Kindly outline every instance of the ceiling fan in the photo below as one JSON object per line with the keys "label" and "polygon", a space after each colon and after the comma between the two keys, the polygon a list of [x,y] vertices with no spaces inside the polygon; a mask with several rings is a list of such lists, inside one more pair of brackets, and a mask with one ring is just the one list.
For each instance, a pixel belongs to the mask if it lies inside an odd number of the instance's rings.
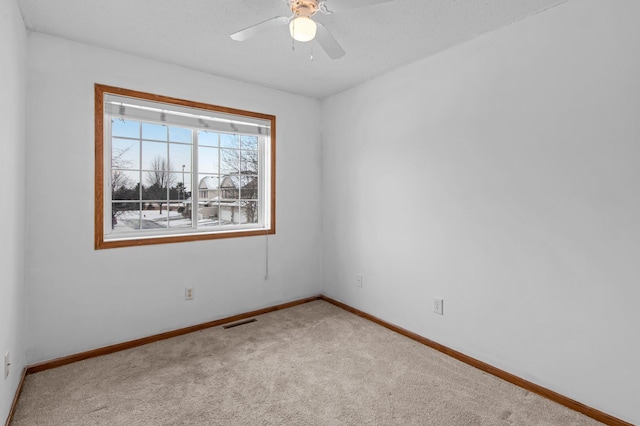
{"label": "ceiling fan", "polygon": [[295,41],[308,42],[315,39],[331,59],[338,59],[345,55],[345,51],[321,22],[311,19],[318,12],[325,14],[332,14],[337,11],[351,9],[389,2],[394,0],[282,0],[287,4],[293,15],[289,17],[285,16],[278,16],[251,26],[230,35],[233,40],[243,41],[262,33],[288,24],[291,36]]}

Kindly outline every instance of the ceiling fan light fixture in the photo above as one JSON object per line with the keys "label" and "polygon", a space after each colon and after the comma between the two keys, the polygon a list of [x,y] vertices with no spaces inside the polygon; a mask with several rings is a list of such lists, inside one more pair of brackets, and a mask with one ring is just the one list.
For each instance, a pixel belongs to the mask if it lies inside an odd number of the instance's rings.
{"label": "ceiling fan light fixture", "polygon": [[294,40],[301,42],[307,42],[313,40],[315,37],[317,28],[317,24],[313,20],[308,17],[304,16],[298,16],[290,22],[289,26],[290,28],[290,33]]}

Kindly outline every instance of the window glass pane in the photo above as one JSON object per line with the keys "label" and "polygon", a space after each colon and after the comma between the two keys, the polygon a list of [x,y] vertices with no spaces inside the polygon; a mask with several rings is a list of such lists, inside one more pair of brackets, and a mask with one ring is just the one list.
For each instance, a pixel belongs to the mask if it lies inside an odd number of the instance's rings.
{"label": "window glass pane", "polygon": [[123,232],[140,229],[140,202],[112,202],[112,230],[114,233]]}
{"label": "window glass pane", "polygon": [[258,223],[258,201],[241,201],[241,215],[243,219],[241,223]]}
{"label": "window glass pane", "polygon": [[[174,171],[178,171],[191,172],[191,145],[169,143],[169,161]],[[181,178],[180,181],[184,181]]]}
{"label": "window glass pane", "polygon": [[170,190],[176,191],[175,187],[177,183],[178,178],[175,173],[159,170],[153,171],[143,172],[144,184],[142,190],[142,195],[144,200],[149,200],[168,201]]}
{"label": "window glass pane", "polygon": [[259,186],[258,176],[252,175],[243,175],[238,177],[241,184],[240,199],[258,199],[258,192]]}
{"label": "window glass pane", "polygon": [[140,138],[140,122],[136,121],[132,121],[120,119],[112,119],[112,136],[128,137],[133,138]]}
{"label": "window glass pane", "polygon": [[135,172],[118,170],[112,170],[111,177],[111,184],[112,200],[140,200],[140,173],[136,171]]}
{"label": "window glass pane", "polygon": [[168,227],[168,221],[167,206],[168,204],[166,200],[161,202],[159,201],[148,202],[144,201],[142,203],[141,220],[140,229],[149,230],[159,229]]}
{"label": "window glass pane", "polygon": [[198,228],[204,231],[213,231],[222,224],[224,224],[217,216],[213,216],[209,218],[206,218],[200,214],[198,222]]}
{"label": "window glass pane", "polygon": [[187,200],[191,195],[192,182],[191,178],[191,174],[185,172],[184,174],[180,173],[176,173],[175,176],[176,182],[174,186],[176,190],[172,193],[176,196],[178,200]]}
{"label": "window glass pane", "polygon": [[148,123],[142,123],[142,138],[145,139],[167,141],[167,132],[168,128],[163,125]]}
{"label": "window glass pane", "polygon": [[233,224],[233,212],[234,202],[221,202],[219,209],[219,224],[223,225]]}
{"label": "window glass pane", "polygon": [[202,147],[198,147],[198,170],[203,173],[218,173],[218,155],[219,151],[218,148]]}
{"label": "window glass pane", "polygon": [[258,151],[241,151],[240,167],[240,171],[243,173],[249,172],[252,173],[258,173],[259,155]]}
{"label": "window glass pane", "polygon": [[220,152],[220,174],[228,174],[239,173],[241,169],[240,158],[240,151],[236,150],[228,149],[221,149]]}
{"label": "window glass pane", "polygon": [[143,186],[142,190],[143,200],[155,200],[166,201],[168,198],[168,189],[167,182],[170,176],[167,172],[146,172],[147,176],[145,178],[146,185]]}
{"label": "window glass pane", "polygon": [[232,223],[236,224],[240,224],[243,223],[243,218],[242,211],[236,202],[236,205],[234,205],[233,210]]}
{"label": "window glass pane", "polygon": [[142,141],[142,161],[141,168],[144,170],[169,170],[170,165],[167,158],[167,152],[168,144],[165,143]]}
{"label": "window glass pane", "polygon": [[191,129],[176,127],[169,127],[169,140],[173,142],[178,142],[191,143],[192,133]]}
{"label": "window glass pane", "polygon": [[218,146],[218,139],[219,135],[215,132],[205,131],[200,130],[198,133],[198,145],[205,146]]}
{"label": "window glass pane", "polygon": [[169,187],[169,200],[182,200],[183,191],[182,188],[182,175],[179,171],[178,173],[170,173],[168,178],[171,183]]}
{"label": "window glass pane", "polygon": [[238,135],[232,134],[220,134],[220,146],[226,148],[239,148],[240,137]]}
{"label": "window glass pane", "polygon": [[[200,204],[198,208],[198,226],[206,226],[219,225],[219,215],[220,205],[214,192],[210,192],[208,198],[200,198]],[[205,191],[204,189],[201,191]]]}
{"label": "window glass pane", "polygon": [[178,228],[187,229],[192,228],[191,212],[190,207],[190,203],[181,203],[177,204],[172,204],[170,213],[169,228]]}
{"label": "window glass pane", "polygon": [[217,201],[219,193],[219,177],[216,175],[201,175],[198,184],[198,191],[200,202],[203,203]]}
{"label": "window glass pane", "polygon": [[167,206],[168,222],[168,228],[189,228],[192,226],[191,219],[191,203],[185,200],[185,194],[181,189],[182,182],[178,182],[178,184],[170,188],[170,201]]}
{"label": "window glass pane", "polygon": [[143,229],[160,229],[169,227],[169,220],[168,215],[169,213],[167,209],[167,205],[163,205],[161,210],[156,217],[154,212],[151,216],[147,215],[146,220],[143,220]]}
{"label": "window glass pane", "polygon": [[237,175],[226,175],[221,178],[220,187],[220,196],[222,200],[229,201],[237,200],[239,196],[239,190],[237,184]]}
{"label": "window glass pane", "polygon": [[241,148],[245,150],[258,150],[258,138],[255,136],[241,136]]}
{"label": "window glass pane", "polygon": [[[166,188],[148,187],[143,187],[142,196],[142,200],[155,202],[156,201],[166,203],[167,201]],[[152,203],[147,203],[146,209],[152,210],[155,209],[159,209],[159,205]]]}
{"label": "window glass pane", "polygon": [[112,138],[112,168],[127,169],[139,169],[140,158],[139,149],[139,140],[130,140],[126,139]]}

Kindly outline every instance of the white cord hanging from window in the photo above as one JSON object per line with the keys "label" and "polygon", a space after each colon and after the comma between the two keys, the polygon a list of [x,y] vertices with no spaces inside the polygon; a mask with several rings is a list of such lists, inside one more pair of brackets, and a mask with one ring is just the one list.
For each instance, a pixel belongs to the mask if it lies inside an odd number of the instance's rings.
{"label": "white cord hanging from window", "polygon": [[[312,40],[310,44],[311,46],[310,61],[313,61],[314,59],[313,50],[313,46],[314,44]],[[292,32],[296,32],[295,31],[296,20],[295,19],[291,22],[292,28]],[[292,38],[292,51],[295,51],[295,42],[296,40],[293,36]]]}
{"label": "white cord hanging from window", "polygon": [[267,280],[269,279],[269,231],[267,230],[265,234],[265,243],[266,243],[265,248],[266,252],[265,255],[265,274],[264,279]]}

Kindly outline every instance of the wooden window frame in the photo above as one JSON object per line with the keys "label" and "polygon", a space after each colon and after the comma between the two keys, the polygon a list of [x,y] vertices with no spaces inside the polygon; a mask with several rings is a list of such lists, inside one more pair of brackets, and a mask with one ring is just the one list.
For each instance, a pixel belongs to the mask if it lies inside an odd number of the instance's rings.
{"label": "wooden window frame", "polygon": [[[95,189],[94,246],[95,250],[102,249],[138,246],[172,243],[209,240],[275,234],[276,228],[276,117],[272,115],[242,110],[164,96],[95,83],[94,88],[95,98]],[[226,230],[221,232],[212,231],[180,235],[152,236],[142,236],[138,238],[132,238],[109,240],[104,238],[105,188],[104,116],[104,94],[111,94],[193,108],[266,120],[270,121],[269,173],[266,177],[269,181],[269,221],[265,228],[257,229]]]}

